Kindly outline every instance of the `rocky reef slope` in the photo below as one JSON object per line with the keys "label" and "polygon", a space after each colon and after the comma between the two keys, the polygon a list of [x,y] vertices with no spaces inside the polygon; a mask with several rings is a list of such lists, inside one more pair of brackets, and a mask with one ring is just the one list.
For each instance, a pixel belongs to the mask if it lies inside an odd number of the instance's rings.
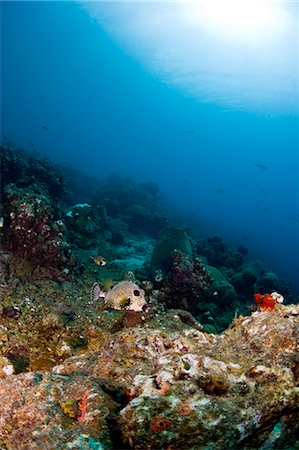
{"label": "rocky reef slope", "polygon": [[298,336],[299,304],[290,286],[261,262],[247,260],[248,249],[241,245],[233,250],[218,236],[205,237],[192,230],[161,202],[157,186],[152,183],[139,183],[113,174],[100,182],[68,169],[63,172],[48,161],[30,156],[7,145],[0,148],[0,160],[2,173],[0,215],[0,436],[0,450],[80,450],[161,449],[165,450],[298,449],[298,381],[299,375]]}

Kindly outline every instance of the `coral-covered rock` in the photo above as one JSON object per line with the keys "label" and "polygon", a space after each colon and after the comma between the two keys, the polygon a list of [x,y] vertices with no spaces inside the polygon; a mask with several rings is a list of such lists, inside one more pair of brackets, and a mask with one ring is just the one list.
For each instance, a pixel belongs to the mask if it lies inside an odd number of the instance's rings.
{"label": "coral-covered rock", "polygon": [[[233,319],[234,316],[237,309],[243,306],[244,310],[243,300],[239,298],[237,293],[223,272],[213,266],[205,265],[206,271],[208,272],[210,281],[207,287],[200,297],[200,301],[196,305],[196,311],[193,312],[196,317],[202,324],[205,330],[211,330],[211,332],[219,332],[227,328]],[[247,313],[246,307],[245,312]]]}
{"label": "coral-covered rock", "polygon": [[108,218],[107,221],[107,230],[105,234],[107,236],[107,240],[108,240],[114,245],[119,245],[124,243],[126,238],[128,235],[128,225],[123,220],[119,219],[114,219]]}
{"label": "coral-covered rock", "polygon": [[[146,325],[116,331],[111,334],[93,328],[88,334],[93,350],[70,358],[53,368],[52,374],[44,372],[15,375],[0,381],[0,394],[2,400],[0,442],[6,449],[53,448],[109,448],[158,449],[173,448],[203,450],[207,448],[218,449],[293,448],[298,428],[298,399],[299,365],[298,361],[299,305],[277,305],[273,311],[256,312],[249,317],[238,317],[227,331],[220,335],[209,335],[191,327],[183,326],[178,316],[165,317],[160,326],[150,327]],[[120,402],[116,411],[113,397]],[[111,421],[113,411],[115,420]]]}
{"label": "coral-covered rock", "polygon": [[3,190],[6,185],[13,183],[17,185],[17,187],[23,188],[32,186],[34,184],[39,184],[44,191],[55,200],[59,199],[64,194],[64,182],[62,172],[54,165],[45,159],[40,159],[29,155],[22,151],[4,145],[0,147],[1,187],[1,198],[3,199],[4,194]]}
{"label": "coral-covered rock", "polygon": [[287,282],[281,279],[275,274],[264,264],[258,261],[247,264],[244,264],[243,267],[238,269],[238,271],[230,270],[225,270],[226,274],[239,296],[241,296],[245,299],[252,298],[254,294],[258,292],[265,293],[273,291],[277,291],[282,293],[288,303],[296,302],[296,297],[290,286]]}
{"label": "coral-covered rock", "polygon": [[123,215],[124,220],[128,223],[129,227],[129,231],[134,234],[144,234],[152,237],[156,237],[160,231],[164,229],[167,224],[167,220],[165,216],[157,208],[153,208],[153,205],[142,205],[136,204],[124,210]]}
{"label": "coral-covered rock", "polygon": [[0,446],[8,450],[47,449],[82,449],[86,450],[111,448],[111,436],[107,421],[111,417],[116,405],[102,390],[95,380],[87,380],[82,377],[69,378],[41,372],[21,374],[0,381],[1,411]]}
{"label": "coral-covered rock", "polygon": [[254,284],[256,281],[258,277],[252,267],[248,266],[243,269],[239,272],[235,273],[232,275],[230,280],[232,284],[239,293],[249,296],[252,296],[254,292]]}
{"label": "coral-covered rock", "polygon": [[74,245],[82,249],[94,247],[105,241],[105,236],[104,227],[100,216],[95,208],[91,205],[87,203],[79,203],[69,208],[68,209],[65,214],[65,223],[66,221],[68,240]]}
{"label": "coral-covered rock", "polygon": [[162,206],[158,196],[159,192],[158,186],[154,183],[150,182],[146,183],[137,183],[130,178],[121,176],[117,174],[113,174],[96,183],[92,180],[83,178],[81,174],[68,174],[69,190],[76,191],[78,199],[96,204],[103,214],[101,214],[105,229],[112,232],[112,242],[117,242],[119,236],[113,236],[115,228],[118,228],[117,224],[111,226],[111,220],[120,219],[128,228],[130,233],[141,235],[146,235],[156,238],[159,232],[166,227],[168,214]]}
{"label": "coral-covered rock", "polygon": [[193,259],[178,250],[174,250],[172,253],[172,266],[159,293],[159,299],[170,308],[182,308],[192,312],[196,311],[198,304],[204,297],[204,295],[211,283],[210,275],[203,264],[197,259]]}
{"label": "coral-covered rock", "polygon": [[72,358],[55,369],[62,375],[73,375],[79,368],[87,376],[91,372],[110,385],[110,390],[123,391],[128,403],[119,411],[118,424],[124,442],[134,448],[162,449],[167,447],[176,448],[201,449],[209,448],[248,449],[259,448],[275,436],[274,443],[267,448],[287,448],[287,443],[294,439],[298,428],[298,361],[299,305],[287,307],[281,305],[273,312],[256,312],[250,317],[239,317],[226,332],[218,336],[209,335],[193,329],[172,333],[155,329],[138,328],[117,333],[107,349],[103,347],[98,355],[88,361],[84,358]]}
{"label": "coral-covered rock", "polygon": [[58,270],[63,268],[67,262],[70,248],[64,237],[65,227],[64,223],[60,220],[55,220],[53,205],[50,199],[35,185],[30,189],[17,188],[14,184],[10,184],[5,187],[5,192],[7,199],[7,204],[6,208],[9,212],[9,224],[5,232],[3,242],[4,248],[10,251],[15,255],[28,260],[38,265],[47,266],[50,272],[52,268]]}
{"label": "coral-covered rock", "polygon": [[160,237],[157,241],[153,251],[150,266],[151,273],[154,275],[157,270],[161,270],[165,274],[171,271],[173,263],[173,251],[177,250],[186,255],[192,257],[192,250],[189,237],[185,231],[177,228],[169,228],[164,230]]}
{"label": "coral-covered rock", "polygon": [[[64,193],[64,184],[62,174],[59,169],[49,162],[27,155],[23,152],[7,146],[1,146],[1,153],[1,233],[2,247],[5,251],[1,253],[0,262],[2,285],[11,283],[13,277],[18,277],[17,272],[22,272],[19,267],[27,265],[25,272],[31,276],[33,272],[42,276],[51,277],[64,277],[70,254],[70,247],[65,238],[65,225],[61,218],[60,202]],[[27,263],[22,263],[22,259]]]}
{"label": "coral-covered rock", "polygon": [[218,268],[219,267],[223,266],[236,269],[241,267],[243,263],[244,257],[244,253],[237,250],[233,250],[229,249],[223,240],[218,236],[214,236],[205,240],[198,242],[197,247],[197,253],[206,257],[209,264]]}
{"label": "coral-covered rock", "polygon": [[213,300],[217,304],[221,304],[222,307],[229,306],[237,299],[237,294],[233,286],[222,272],[218,269],[210,265],[206,265],[206,269],[210,274],[211,282],[209,288],[206,292],[206,296]]}
{"label": "coral-covered rock", "polygon": [[277,275],[270,271],[267,271],[259,276],[254,285],[254,288],[255,292],[267,292],[273,290],[279,290],[280,288],[280,281]]}

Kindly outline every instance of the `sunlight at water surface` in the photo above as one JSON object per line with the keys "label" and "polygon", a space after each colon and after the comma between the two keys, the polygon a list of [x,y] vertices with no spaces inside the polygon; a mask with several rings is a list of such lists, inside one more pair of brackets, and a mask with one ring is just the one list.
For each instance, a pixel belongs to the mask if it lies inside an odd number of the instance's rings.
{"label": "sunlight at water surface", "polygon": [[219,104],[223,107],[235,108],[269,114],[293,114],[297,112],[298,104],[298,82],[297,78],[298,56],[298,4],[293,2],[241,1],[230,0],[222,2],[215,0],[194,2],[126,2],[120,3],[111,1],[101,2],[82,2],[90,12],[119,42],[123,47],[140,60],[143,65],[162,81],[178,88],[202,102]]}

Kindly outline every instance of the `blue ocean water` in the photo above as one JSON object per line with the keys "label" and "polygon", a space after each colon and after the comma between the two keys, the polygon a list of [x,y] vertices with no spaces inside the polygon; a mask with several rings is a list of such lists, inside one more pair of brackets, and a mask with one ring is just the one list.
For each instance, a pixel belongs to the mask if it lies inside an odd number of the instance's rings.
{"label": "blue ocean water", "polygon": [[195,20],[194,12],[183,11],[173,4],[156,2],[150,7],[138,2],[25,2],[1,1],[1,137],[13,141],[20,147],[45,153],[54,161],[77,168],[99,178],[116,172],[139,181],[153,181],[158,183],[162,194],[178,211],[198,220],[205,232],[218,233],[231,245],[247,245],[250,258],[262,260],[299,290],[299,226],[298,65],[298,4],[286,2],[284,10],[278,11],[284,21],[273,28],[273,42],[269,23],[262,24],[267,31],[266,35],[252,32],[257,40],[253,43],[238,29],[235,34],[219,35],[220,23],[215,29]]}

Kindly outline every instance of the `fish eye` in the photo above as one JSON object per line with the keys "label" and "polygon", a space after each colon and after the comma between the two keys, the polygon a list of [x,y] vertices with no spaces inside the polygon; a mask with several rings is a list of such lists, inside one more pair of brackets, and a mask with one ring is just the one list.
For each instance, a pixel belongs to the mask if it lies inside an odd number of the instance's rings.
{"label": "fish eye", "polygon": [[140,296],[140,291],[136,289],[133,291],[134,296],[135,295],[136,296]]}

